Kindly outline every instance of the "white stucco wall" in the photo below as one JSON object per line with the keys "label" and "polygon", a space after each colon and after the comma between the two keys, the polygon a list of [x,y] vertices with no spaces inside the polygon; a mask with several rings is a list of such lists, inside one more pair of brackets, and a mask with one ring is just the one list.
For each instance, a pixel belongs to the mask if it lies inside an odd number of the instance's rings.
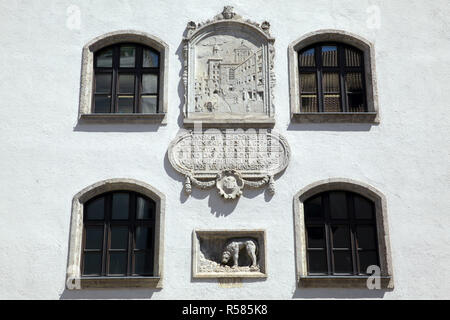
{"label": "white stucco wall", "polygon": [[[425,1],[418,0],[372,1],[363,0],[327,1],[212,1],[103,0],[99,1],[2,1],[0,5],[0,182],[0,299],[119,298],[184,299],[209,298],[219,299],[364,298],[404,299],[409,298],[450,298],[449,263],[450,156],[449,102],[450,60],[450,4],[447,0]],[[255,21],[269,20],[276,50],[275,67],[277,82],[275,89],[276,129],[288,139],[292,152],[291,164],[276,182],[277,193],[270,200],[262,190],[245,190],[240,201],[224,202],[214,190],[200,191],[195,188],[191,197],[185,196],[182,187],[183,177],[172,169],[166,157],[167,147],[180,129],[182,87],[181,76],[181,39],[187,22],[209,20],[228,4],[233,5],[238,14]],[[371,185],[386,195],[395,282],[394,291],[373,291],[357,289],[296,289],[292,198],[299,190],[316,181],[336,177],[354,179]],[[65,282],[72,197],[79,191],[95,182],[111,178],[131,178],[146,182],[166,195],[164,278],[164,288],[160,290],[140,289],[66,291]],[[328,28],[345,30],[361,36],[374,43],[381,124],[372,126],[363,124],[289,124],[289,105],[287,46],[307,32]],[[168,125],[138,124],[93,125],[77,123],[82,47],[95,36],[121,29],[140,30],[157,36],[170,46]],[[241,288],[221,288],[215,280],[191,280],[191,235],[194,228],[267,229],[268,280],[245,280]],[[78,7],[80,11],[80,27],[72,18]],[[374,17],[379,9],[379,25]]]}

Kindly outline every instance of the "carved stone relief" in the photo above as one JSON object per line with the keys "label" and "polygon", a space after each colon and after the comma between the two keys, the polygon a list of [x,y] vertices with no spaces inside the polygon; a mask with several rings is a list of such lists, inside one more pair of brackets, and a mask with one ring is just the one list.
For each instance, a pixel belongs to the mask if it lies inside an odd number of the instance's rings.
{"label": "carved stone relief", "polygon": [[265,232],[262,230],[195,230],[193,236],[193,276],[201,278],[250,277],[267,277],[265,263],[266,259],[265,238]]}
{"label": "carved stone relief", "polygon": [[273,69],[274,48],[273,44],[274,40],[269,33],[270,24],[266,22],[259,24],[244,19],[233,11],[232,7],[226,6],[221,14],[203,23],[189,22],[187,26],[187,35],[184,39],[184,58],[185,108],[185,124],[190,124],[196,120],[202,120],[204,124],[231,123],[254,123],[273,124],[273,95],[272,91],[275,81]]}
{"label": "carved stone relief", "polygon": [[269,192],[273,194],[275,190],[274,176],[284,170],[288,166],[290,155],[290,148],[285,138],[278,134],[264,129],[257,130],[251,129],[245,130],[221,129],[209,129],[204,131],[187,131],[181,134],[170,144],[168,154],[169,160],[174,169],[185,176],[185,190],[188,195],[192,192],[192,185],[205,189],[216,187],[220,195],[227,199],[234,199],[242,195],[242,190],[246,187],[257,188],[267,185]]}

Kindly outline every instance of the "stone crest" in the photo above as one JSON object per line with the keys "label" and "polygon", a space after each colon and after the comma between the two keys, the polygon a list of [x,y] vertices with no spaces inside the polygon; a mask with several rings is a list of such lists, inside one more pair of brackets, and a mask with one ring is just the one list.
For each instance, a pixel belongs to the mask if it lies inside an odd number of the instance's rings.
{"label": "stone crest", "polygon": [[211,20],[198,24],[192,21],[187,24],[186,33],[184,40],[184,69],[183,76],[185,87],[185,96],[184,123],[191,126],[194,121],[202,121],[203,125],[232,124],[256,124],[270,126],[274,124],[273,88],[275,81],[273,69],[274,49],[273,44],[274,40],[269,34],[270,24],[266,21],[260,24],[244,19],[235,13],[233,7],[227,5],[223,11]]}
{"label": "stone crest", "polygon": [[226,199],[235,199],[241,195],[244,187],[257,188],[267,185],[269,190],[273,194],[275,190],[274,176],[282,172],[288,166],[290,155],[290,148],[285,138],[275,132],[262,129],[257,130],[253,129],[242,130],[224,129],[209,129],[204,131],[187,131],[181,134],[170,144],[168,154],[169,160],[174,169],[185,176],[185,190],[187,194],[191,193],[193,185],[203,189],[211,188],[215,186],[220,194]]}

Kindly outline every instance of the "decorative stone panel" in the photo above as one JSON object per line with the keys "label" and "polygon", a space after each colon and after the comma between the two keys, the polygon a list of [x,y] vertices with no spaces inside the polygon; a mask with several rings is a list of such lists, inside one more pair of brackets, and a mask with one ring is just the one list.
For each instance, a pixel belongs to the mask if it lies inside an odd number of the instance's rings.
{"label": "decorative stone panel", "polygon": [[264,230],[194,230],[193,235],[193,245],[192,250],[193,258],[193,278],[267,278],[266,261],[266,238]]}
{"label": "decorative stone panel", "polygon": [[194,121],[202,121],[204,126],[233,125],[244,125],[273,126],[274,122],[273,89],[275,82],[274,69],[274,41],[269,32],[270,24],[266,21],[260,24],[247,20],[236,14],[231,6],[226,6],[222,13],[207,21],[202,23],[189,22],[184,40],[184,64],[183,77],[185,88],[184,125],[193,125]]}
{"label": "decorative stone panel", "polygon": [[191,193],[193,185],[203,189],[216,187],[221,195],[226,199],[234,199],[240,196],[244,187],[259,188],[267,184],[271,193],[275,192],[274,176],[284,170],[288,166],[290,155],[290,148],[284,137],[274,132],[263,129],[258,130],[252,129],[245,130],[221,129],[209,129],[204,131],[200,130],[187,131],[181,134],[170,144],[168,154],[169,160],[174,169],[185,176],[185,190],[187,194]]}

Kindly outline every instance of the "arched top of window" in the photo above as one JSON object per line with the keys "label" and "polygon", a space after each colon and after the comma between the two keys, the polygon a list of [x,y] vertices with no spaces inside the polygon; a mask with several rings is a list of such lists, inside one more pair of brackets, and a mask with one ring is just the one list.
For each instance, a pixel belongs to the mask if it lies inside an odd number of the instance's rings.
{"label": "arched top of window", "polygon": [[289,69],[291,105],[291,117],[293,121],[304,122],[361,122],[378,123],[378,110],[376,88],[374,77],[375,70],[373,46],[369,41],[350,33],[338,30],[322,30],[304,35],[289,45]]}
{"label": "arched top of window", "polygon": [[126,30],[109,33],[98,37],[84,45],[79,118],[86,121],[141,121],[160,122],[165,123],[165,115],[167,108],[168,45],[158,38],[143,32]]}

